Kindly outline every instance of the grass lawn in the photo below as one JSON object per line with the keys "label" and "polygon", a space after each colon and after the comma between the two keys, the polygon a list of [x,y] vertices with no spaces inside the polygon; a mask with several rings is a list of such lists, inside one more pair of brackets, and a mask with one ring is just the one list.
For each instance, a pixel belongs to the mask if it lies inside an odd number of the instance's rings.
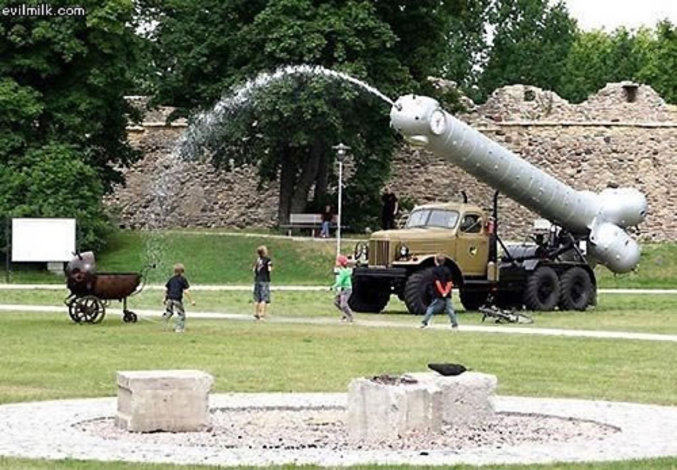
{"label": "grass lawn", "polygon": [[114,377],[115,370],[139,369],[195,368],[210,371],[216,378],[215,391],[299,391],[343,391],[352,378],[388,372],[424,371],[428,362],[459,362],[475,369],[499,376],[501,394],[612,399],[677,405],[677,368],[665,366],[665,361],[677,354],[676,343],[512,335],[391,328],[365,328],[341,324],[291,324],[191,319],[188,324],[189,333],[181,336],[165,331],[160,323],[143,321],[131,326],[113,318],[98,325],[75,325],[59,314],[3,314],[0,326],[0,403],[84,396],[111,396],[115,394]]}
{"label": "grass lawn", "polygon": [[[352,377],[425,370],[427,362],[447,361],[463,363],[475,370],[496,374],[499,378],[499,394],[508,395],[574,397],[677,405],[677,369],[666,365],[666,358],[675,357],[677,346],[673,343],[498,335],[433,330],[374,328],[344,325],[302,325],[192,319],[186,335],[176,335],[151,322],[128,325],[109,319],[98,325],[75,325],[66,320],[65,315],[3,314],[0,324],[0,403],[78,397],[112,396],[116,393],[114,375],[116,370],[139,369],[196,368],[210,372],[216,377],[215,391],[260,392],[344,391]],[[14,459],[0,459],[0,469],[56,468],[154,469],[162,466],[83,462],[37,462]],[[572,465],[545,467],[573,469],[598,468],[675,468],[676,458],[616,464]],[[499,468],[544,468],[511,466]]]}
{"label": "grass lawn", "polygon": [[[140,271],[147,263],[156,263],[158,268],[149,272],[150,282],[162,282],[170,275],[172,263],[180,261],[186,265],[188,278],[194,283],[220,284],[225,283],[246,284],[251,281],[251,266],[257,246],[264,244],[268,247],[276,267],[273,280],[279,284],[301,284],[306,285],[321,284],[331,277],[335,250],[335,240],[267,238],[257,233],[228,234],[206,230],[199,233],[178,231],[158,232],[121,231],[112,236],[107,249],[97,257],[99,271]],[[621,275],[615,275],[603,267],[596,268],[600,287],[637,288],[677,288],[677,244],[643,245],[642,258],[637,272]],[[62,283],[62,277],[16,263],[13,267],[12,282],[47,282]],[[353,253],[354,241],[342,243],[342,252]],[[0,270],[0,282],[4,282],[5,272]]]}
{"label": "grass lawn", "polygon": [[[677,405],[677,369],[670,364],[677,355],[676,343],[473,333],[407,328],[367,328],[338,324],[294,324],[190,319],[190,309],[251,315],[252,308],[250,292],[194,291],[197,307],[189,307],[188,333],[176,336],[152,320],[126,325],[117,317],[106,318],[101,325],[74,325],[68,318],[65,305],[62,314],[2,313],[0,319],[0,403],[63,398],[113,396],[116,392],[114,377],[117,370],[140,369],[197,368],[215,375],[215,392],[310,391],[344,391],[352,377],[425,370],[428,362],[460,362],[475,370],[498,375],[500,394],[599,399]],[[185,262],[189,279],[195,284],[218,283],[250,284],[250,263],[256,246],[266,243],[276,264],[275,284],[329,285],[335,243],[223,235],[211,232],[197,234],[174,232],[149,237],[138,232],[122,232],[114,237],[108,250],[99,257],[99,270],[120,271],[138,270],[150,257],[163,262],[151,275],[150,282],[164,281],[173,261]],[[575,328],[677,334],[677,295],[599,295],[599,306],[587,312],[534,312],[534,327]],[[647,246],[638,273],[615,277],[604,270],[600,270],[600,287],[674,287],[677,276],[677,244]],[[274,292],[271,314],[278,317],[337,318],[330,292]],[[217,467],[152,465],[73,461],[38,461],[0,457],[0,469],[101,469],[105,470],[204,469]],[[676,458],[606,463],[490,467],[504,469],[677,469]],[[0,290],[0,304],[61,305],[65,291]],[[417,324],[421,317],[411,316],[394,297],[383,315],[359,314],[358,322],[386,320],[395,323]],[[162,292],[150,290],[130,299],[130,308],[161,310]],[[29,269],[17,272],[13,282],[64,282],[57,277]],[[480,314],[461,314],[461,324],[480,324]],[[352,468],[371,469],[392,467],[363,466]],[[476,467],[457,466],[448,468],[467,470]]]}
{"label": "grass lawn", "polygon": [[[597,308],[582,312],[529,312],[535,323],[519,327],[532,327],[624,331],[669,334],[677,334],[677,295],[600,294]],[[315,317],[336,318],[338,314],[332,304],[332,294],[328,291],[309,292],[273,291],[272,316],[297,317]],[[195,291],[191,294],[197,302],[196,307],[188,306],[188,311],[206,311],[249,315],[254,311],[250,293],[242,291]],[[67,293],[65,287],[63,291],[43,290],[0,290],[0,304],[61,305]],[[358,314],[359,321],[383,321],[417,324],[421,318],[408,313],[403,303],[393,296],[384,314]],[[147,290],[139,295],[129,299],[129,308],[162,310],[162,291]],[[475,313],[461,313],[460,320],[461,324],[481,324],[481,314]],[[114,300],[110,308],[119,309],[122,305]],[[438,317],[434,322],[445,322],[446,318]],[[455,298],[455,303],[462,312],[459,299]],[[68,317],[64,305],[64,319]],[[105,321],[117,321],[112,317]],[[505,329],[513,325],[503,325]]]}
{"label": "grass lawn", "polygon": [[[215,391],[342,391],[353,377],[369,375],[423,370],[429,361],[449,361],[463,363],[474,369],[496,374],[500,381],[499,394],[591,398],[677,405],[677,369],[665,366],[665,358],[675,357],[677,346],[671,343],[490,335],[432,330],[359,328],[346,325],[301,325],[224,321],[189,320],[189,332],[181,337],[165,331],[156,323],[144,322],[129,326],[110,318],[100,325],[73,325],[62,315],[3,314],[0,330],[0,353],[4,359],[0,368],[0,403],[61,398],[107,396],[115,395],[114,374],[117,369],[194,368],[208,371],[216,377]],[[82,462],[38,462],[16,459],[0,459],[0,469],[72,469],[91,468],[114,469],[153,469],[167,466]],[[306,305],[307,296],[320,296],[315,305],[326,310],[327,293],[276,293],[276,313],[288,315]],[[669,469],[677,465],[677,458],[609,464],[551,466],[546,468],[580,469],[643,468]],[[247,297],[245,293],[221,292],[198,292],[198,300],[203,303],[220,301],[219,296]],[[31,294],[51,304],[55,292],[38,291]],[[147,298],[138,298],[140,304],[152,301],[157,292],[149,292]],[[5,291],[3,295],[18,294],[17,301],[25,297],[25,293]],[[237,308],[251,310],[244,298]],[[386,317],[409,317],[394,312]],[[501,468],[544,468],[510,466]]]}

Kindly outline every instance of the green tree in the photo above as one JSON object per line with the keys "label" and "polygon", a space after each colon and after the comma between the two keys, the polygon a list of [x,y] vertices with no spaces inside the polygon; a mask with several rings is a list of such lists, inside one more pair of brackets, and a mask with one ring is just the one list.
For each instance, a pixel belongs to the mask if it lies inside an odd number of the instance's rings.
{"label": "green tree", "polygon": [[563,82],[557,91],[561,96],[573,102],[580,102],[586,99],[588,95],[600,89],[607,83],[612,65],[609,61],[614,46],[611,37],[602,30],[587,32],[582,32],[578,34],[567,56]]}
{"label": "green tree", "polygon": [[0,166],[0,206],[9,208],[11,217],[55,217],[76,218],[78,226],[78,245],[85,248],[97,248],[101,246],[102,235],[108,229],[101,199],[103,192],[102,185],[94,169],[82,161],[81,154],[76,148],[58,144],[50,144],[40,148],[32,149],[25,153],[20,161],[12,165]]}
{"label": "green tree", "polygon": [[552,4],[545,0],[509,0],[500,2],[495,2],[490,14],[490,23],[493,30],[493,43],[490,50],[487,63],[480,78],[481,95],[486,96],[495,89],[508,84],[521,83],[533,85],[552,90],[556,90],[560,88],[568,52],[575,38],[576,22],[569,14],[562,0]]}
{"label": "green tree", "polygon": [[677,81],[675,78],[675,70],[677,70],[677,33],[676,26],[672,24],[669,20],[663,20],[655,26],[655,41],[643,41],[647,50],[646,60],[636,75],[636,80],[650,84],[668,103],[677,103]]}
{"label": "green tree", "polygon": [[440,75],[457,83],[460,90],[473,99],[480,99],[479,84],[480,71],[485,67],[489,50],[487,34],[491,0],[466,0],[457,2],[455,11],[447,16],[446,35],[445,39],[446,49],[440,65]]}
{"label": "green tree", "polygon": [[[435,68],[443,45],[443,2],[429,1],[374,2],[363,0],[290,0],[247,2],[226,2],[174,0],[161,4],[147,4],[146,12],[159,22],[155,31],[156,61],[160,74],[157,86],[156,101],[183,107],[182,113],[209,108],[224,91],[264,71],[271,71],[282,65],[311,64],[346,72],[376,86],[387,95],[394,96],[403,90],[415,90]],[[238,162],[257,162],[263,180],[280,179],[280,202],[279,221],[284,224],[290,212],[304,211],[310,193],[318,204],[327,202],[327,188],[335,185],[333,145],[341,141],[351,146],[356,163],[356,172],[347,191],[346,205],[349,223],[356,229],[375,219],[378,213],[377,197],[388,171],[395,137],[388,127],[387,104],[341,81],[306,75],[272,83],[254,93],[251,107],[229,114],[227,123],[219,123],[206,138],[206,149],[221,163],[234,159]],[[428,43],[437,34],[439,40]]]}
{"label": "green tree", "polygon": [[[123,97],[132,85],[138,39],[135,33],[134,10],[131,0],[85,0],[77,4],[86,10],[85,16],[1,16],[0,24],[0,105],[4,111],[0,114],[0,185],[3,191],[0,200],[0,215],[81,216],[78,221],[88,247],[101,247],[104,234],[100,198],[104,191],[123,181],[120,168],[132,162],[138,155],[126,142],[127,117],[132,111]],[[39,1],[0,1],[0,8],[37,5]],[[54,9],[73,5],[70,1],[49,2]],[[63,188],[71,189],[76,198],[67,195]]]}
{"label": "green tree", "polygon": [[566,65],[561,87],[557,90],[560,95],[574,102],[582,101],[608,83],[626,80],[634,80],[651,85],[669,102],[675,102],[675,92],[674,68],[677,58],[677,40],[675,36],[675,27],[665,20],[657,24],[655,29],[641,28],[636,31],[629,31],[624,28],[619,28],[609,33],[600,30],[578,33],[567,57]]}

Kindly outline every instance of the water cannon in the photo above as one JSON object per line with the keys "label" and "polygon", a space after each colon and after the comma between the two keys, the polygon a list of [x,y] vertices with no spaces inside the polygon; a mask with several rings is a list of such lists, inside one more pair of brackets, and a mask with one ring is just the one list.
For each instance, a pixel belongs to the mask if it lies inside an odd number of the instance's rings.
{"label": "water cannon", "polygon": [[615,273],[624,273],[636,268],[640,257],[640,249],[636,241],[631,238],[626,229],[640,224],[646,218],[648,207],[645,195],[633,188],[607,188],[598,193],[584,190],[576,190],[534,166],[443,110],[437,100],[426,96],[406,95],[399,98],[392,107],[390,112],[391,126],[412,144],[424,147],[454,164],[512,199],[574,235],[588,242],[588,254]]}

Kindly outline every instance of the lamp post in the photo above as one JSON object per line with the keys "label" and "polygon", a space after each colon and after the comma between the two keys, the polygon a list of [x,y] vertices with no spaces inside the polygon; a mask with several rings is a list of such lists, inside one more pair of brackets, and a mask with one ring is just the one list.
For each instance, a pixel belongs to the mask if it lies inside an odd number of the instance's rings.
{"label": "lamp post", "polygon": [[337,220],[337,232],[336,236],[337,240],[336,251],[336,256],[338,257],[340,253],[341,225],[342,203],[342,189],[343,167],[343,163],[347,153],[352,148],[340,142],[338,145],[331,147],[336,151],[339,168],[338,177],[338,197]]}

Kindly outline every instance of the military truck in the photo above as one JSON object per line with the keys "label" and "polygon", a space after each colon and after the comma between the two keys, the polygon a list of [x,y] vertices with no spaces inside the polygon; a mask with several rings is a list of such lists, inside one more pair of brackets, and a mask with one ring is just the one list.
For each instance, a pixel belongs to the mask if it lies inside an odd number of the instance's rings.
{"label": "military truck", "polygon": [[475,310],[483,304],[490,293],[499,305],[507,307],[526,307],[533,310],[571,309],[583,310],[595,302],[596,281],[593,270],[573,237],[557,227],[541,225],[532,236],[532,243],[503,246],[497,234],[497,211],[488,212],[479,206],[463,202],[420,205],[413,209],[403,229],[374,232],[367,243],[359,243],[355,246],[353,277],[353,294],[350,300],[351,308],[358,312],[380,312],[387,304],[392,293],[402,299],[411,313],[423,314],[431,300],[432,272],[435,254],[443,252],[446,256],[446,266],[451,270],[455,287],[460,293],[461,302],[466,310]]}
{"label": "military truck", "polygon": [[[540,170],[444,111],[436,100],[425,96],[407,95],[396,100],[391,110],[391,125],[410,143],[427,148],[496,189],[492,208],[488,211],[467,202],[425,205],[417,207],[411,213],[404,229],[375,232],[367,244],[362,243],[355,247],[351,307],[357,312],[380,312],[393,293],[403,300],[411,313],[423,314],[431,299],[431,276],[435,253],[444,253],[464,307],[471,311],[482,305],[490,294],[501,305],[540,310],[566,309],[583,310],[596,302],[596,282],[592,267],[599,262],[617,274],[627,272],[638,266],[640,248],[626,230],[643,222],[648,210],[646,197],[634,188],[607,188],[598,193],[576,190]],[[498,235],[498,191],[539,214],[547,223],[532,235],[530,243],[506,246]]]}

